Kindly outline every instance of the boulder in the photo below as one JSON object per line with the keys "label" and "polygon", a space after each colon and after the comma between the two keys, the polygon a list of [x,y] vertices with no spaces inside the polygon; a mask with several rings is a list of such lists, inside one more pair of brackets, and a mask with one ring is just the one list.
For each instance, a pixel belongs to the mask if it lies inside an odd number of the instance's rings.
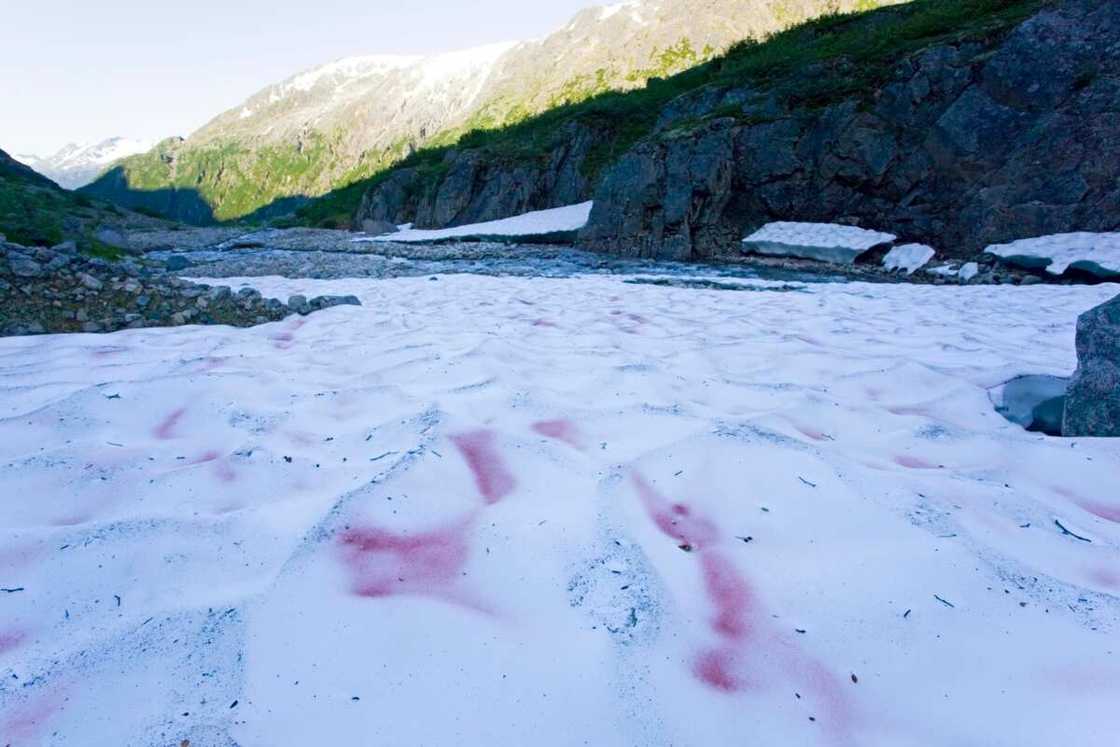
{"label": "boulder", "polygon": [[190,267],[193,263],[186,257],[179,255],[173,255],[164,262],[168,271],[173,272],[179,271]]}
{"label": "boulder", "polygon": [[24,278],[37,278],[44,274],[43,266],[39,263],[23,254],[11,253],[8,259],[11,271],[14,275]]}
{"label": "boulder", "polygon": [[129,249],[131,248],[127,237],[121,231],[110,228],[102,227],[95,231],[94,238],[98,241],[107,245],[120,249]]}
{"label": "boulder", "polygon": [[1063,423],[1063,435],[1070,437],[1120,437],[1120,295],[1084,314],[1078,319],[1076,343],[1078,359],[1078,367],[1068,390]]}
{"label": "boulder", "polygon": [[360,227],[362,232],[371,236],[381,236],[391,234],[398,232],[398,228],[396,224],[386,220],[376,220],[367,218],[361,221]]}

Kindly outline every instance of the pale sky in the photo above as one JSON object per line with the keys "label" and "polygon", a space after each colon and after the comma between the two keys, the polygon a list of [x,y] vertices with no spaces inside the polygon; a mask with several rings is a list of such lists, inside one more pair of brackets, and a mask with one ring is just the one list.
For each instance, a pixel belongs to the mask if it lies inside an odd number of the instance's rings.
{"label": "pale sky", "polygon": [[69,142],[98,140],[114,136],[150,139],[186,134],[266,85],[340,57],[363,54],[420,54],[446,51],[489,43],[539,37],[559,28],[580,8],[602,3],[595,0],[261,0],[0,0],[0,148],[11,153],[50,154]]}

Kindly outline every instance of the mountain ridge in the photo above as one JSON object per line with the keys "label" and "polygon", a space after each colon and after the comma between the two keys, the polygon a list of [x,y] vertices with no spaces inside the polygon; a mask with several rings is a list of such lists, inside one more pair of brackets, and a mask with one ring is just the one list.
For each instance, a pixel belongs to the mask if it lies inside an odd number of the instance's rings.
{"label": "mountain ridge", "polygon": [[76,189],[91,183],[115,162],[127,157],[148,151],[156,144],[152,141],[127,138],[118,136],[87,143],[70,143],[49,156],[43,157],[27,154],[14,154],[14,158],[49,178],[63,188]]}
{"label": "mountain ridge", "polygon": [[[287,212],[302,201],[378,173],[425,146],[452,143],[467,132],[504,127],[554,107],[582,101],[608,90],[629,90],[696,65],[743,38],[758,38],[824,13],[892,4],[903,0],[643,0],[582,10],[564,27],[542,39],[481,48],[420,59],[375,56],[345,59],[307,70],[264,89],[214,119],[184,140],[165,141],[148,153],[126,159],[112,172],[85,189],[92,195],[194,221],[199,215],[183,215],[168,196],[192,192],[212,209],[213,219],[264,218]],[[439,66],[430,60],[454,61],[465,53],[472,64]],[[355,59],[390,68],[366,73]],[[440,74],[423,76],[424,59]]]}

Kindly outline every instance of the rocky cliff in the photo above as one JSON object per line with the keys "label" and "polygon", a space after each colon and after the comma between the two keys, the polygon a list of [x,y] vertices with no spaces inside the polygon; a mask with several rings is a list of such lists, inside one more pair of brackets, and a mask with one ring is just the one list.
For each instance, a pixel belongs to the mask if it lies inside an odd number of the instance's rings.
{"label": "rocky cliff", "polygon": [[504,133],[474,147],[468,142],[382,176],[365,195],[358,216],[442,227],[593,199],[596,207],[580,241],[586,248],[634,256],[698,259],[737,251],[742,236],[772,220],[848,222],[934,245],[950,256],[967,256],[993,242],[1068,230],[1105,230],[1120,227],[1120,3],[1103,0],[923,0],[908,5],[814,23],[762,43],[741,45],[725,57],[640,91],[606,97]]}
{"label": "rocky cliff", "polygon": [[[772,220],[837,221],[891,231],[959,255],[973,253],[988,244],[1028,236],[1077,230],[1106,230],[1120,227],[1120,4],[1109,0],[1071,0],[1049,4],[1008,33],[948,39],[897,60],[887,79],[809,107],[788,89],[746,82],[739,87],[705,89],[665,110],[658,134],[635,147],[607,172],[595,193],[596,207],[580,241],[589,248],[625,254],[680,259],[703,258],[734,250],[745,233]],[[843,87],[845,59],[807,66],[800,74]]]}

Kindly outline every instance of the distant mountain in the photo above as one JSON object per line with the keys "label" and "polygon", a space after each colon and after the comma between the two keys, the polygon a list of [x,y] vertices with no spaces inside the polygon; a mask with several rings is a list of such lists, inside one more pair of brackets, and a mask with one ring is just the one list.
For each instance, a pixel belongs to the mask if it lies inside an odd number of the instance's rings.
{"label": "distant mountain", "polygon": [[68,144],[56,153],[47,157],[17,154],[15,158],[66,189],[76,189],[92,182],[99,176],[113,163],[129,156],[145,152],[152,148],[155,142],[115,137],[97,143],[79,144]]}
{"label": "distant mountain", "polygon": [[637,0],[581,11],[565,27],[541,40],[497,45],[427,57],[359,57],[340,60],[269,86],[210,122],[187,139],[166,140],[150,152],[130,158],[86,189],[89,194],[196,222],[207,214],[197,206],[209,205],[216,220],[281,214],[304,200],[377,173],[424,146],[449,143],[470,130],[503,127],[560,105],[580,102],[605,91],[640,88],[650,79],[669,76],[712,58],[740,40],[761,37],[828,12],[873,8],[903,0]]}

